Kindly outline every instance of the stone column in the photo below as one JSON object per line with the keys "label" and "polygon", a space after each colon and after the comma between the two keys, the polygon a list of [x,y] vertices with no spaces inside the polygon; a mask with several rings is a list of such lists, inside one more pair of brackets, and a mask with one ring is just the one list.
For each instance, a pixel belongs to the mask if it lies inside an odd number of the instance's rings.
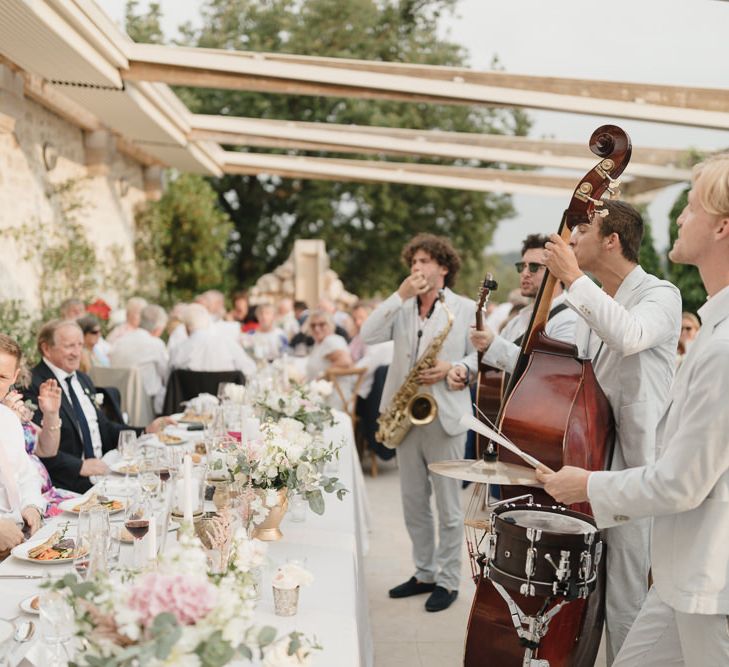
{"label": "stone column", "polygon": [[114,138],[108,130],[101,130],[84,131],[85,162],[89,176],[107,176],[110,170],[110,166],[116,150]]}

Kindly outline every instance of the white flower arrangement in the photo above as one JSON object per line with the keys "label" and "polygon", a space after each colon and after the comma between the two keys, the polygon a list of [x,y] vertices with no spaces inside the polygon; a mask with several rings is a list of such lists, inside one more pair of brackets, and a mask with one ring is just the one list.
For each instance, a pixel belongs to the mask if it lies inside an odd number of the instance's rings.
{"label": "white flower arrangement", "polygon": [[327,405],[320,394],[309,386],[291,383],[288,391],[281,391],[270,389],[263,389],[256,399],[255,404],[262,419],[276,421],[285,418],[293,419],[302,423],[309,433],[321,433],[326,426],[334,425],[334,417],[331,407]]}
{"label": "white flower arrangement", "polygon": [[[147,572],[117,572],[80,583],[73,574],[49,585],[65,595],[74,610],[77,633],[84,645],[74,664],[80,667],[129,667],[136,665],[167,667],[186,665],[198,667],[222,667],[237,658],[260,658],[269,667],[285,667],[290,664],[309,665],[311,651],[319,647],[295,631],[277,641],[275,628],[253,626],[255,594],[253,570],[261,565],[265,558],[265,545],[249,539],[241,529],[234,536],[229,563],[222,574],[208,574],[205,550],[197,538],[183,529],[177,545],[164,554],[158,570]],[[302,661],[291,663],[291,656],[300,656]]]}
{"label": "white flower arrangement", "polygon": [[322,379],[318,380],[314,380],[309,383],[309,387],[312,392],[317,395],[324,399],[332,395],[333,389],[333,383],[329,381]]}
{"label": "white flower arrangement", "polygon": [[284,589],[294,589],[301,586],[309,586],[313,581],[313,575],[298,563],[294,562],[290,562],[277,568],[272,580],[272,584],[275,588]]}
{"label": "white flower arrangement", "polygon": [[245,386],[232,383],[228,383],[225,387],[224,394],[225,399],[235,404],[242,405],[246,403],[247,397],[246,388]]}
{"label": "white flower arrangement", "polygon": [[[277,491],[286,488],[291,493],[300,493],[306,498],[312,511],[321,515],[324,511],[323,492],[336,493],[340,501],[347,491],[335,477],[329,477],[322,472],[326,463],[338,455],[338,448],[325,444],[321,438],[306,431],[302,422],[289,418],[284,418],[276,423],[269,422],[261,425],[262,438],[243,443],[243,453],[239,458],[239,471],[246,476],[250,485],[255,488],[267,490],[265,505],[272,508],[277,502]],[[255,512],[263,508],[257,506],[250,508]]]}

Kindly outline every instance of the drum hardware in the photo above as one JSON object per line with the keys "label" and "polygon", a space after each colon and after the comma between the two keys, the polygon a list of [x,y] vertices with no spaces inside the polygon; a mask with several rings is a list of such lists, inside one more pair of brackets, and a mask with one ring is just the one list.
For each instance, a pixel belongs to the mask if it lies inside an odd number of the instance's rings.
{"label": "drum hardware", "polygon": [[542,639],[547,633],[550,621],[570,600],[563,600],[547,611],[548,605],[552,602],[551,598],[547,599],[538,614],[531,616],[525,614],[520,608],[508,592],[502,585],[492,581],[494,586],[508,606],[512,622],[519,638],[519,643],[526,648],[522,667],[549,667],[549,661],[541,659],[534,658],[534,652],[538,649]]}

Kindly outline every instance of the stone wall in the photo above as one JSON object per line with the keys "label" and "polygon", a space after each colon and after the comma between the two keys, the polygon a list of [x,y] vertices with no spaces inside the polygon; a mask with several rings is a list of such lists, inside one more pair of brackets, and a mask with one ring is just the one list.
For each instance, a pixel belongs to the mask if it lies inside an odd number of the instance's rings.
{"label": "stone wall", "polygon": [[[113,137],[105,132],[85,132],[23,95],[23,76],[0,64],[0,237],[2,241],[0,253],[0,300],[21,299],[31,310],[39,306],[38,283],[39,267],[23,259],[22,248],[11,239],[8,230],[29,223],[61,224],[59,211],[52,205],[54,187],[73,179],[77,184],[73,198],[83,205],[74,215],[83,226],[100,259],[105,261],[113,244],[121,246],[126,270],[133,268],[134,209],[146,200],[143,165],[116,150]],[[58,154],[55,168],[48,169],[44,161],[44,147],[53,144],[49,152]],[[100,284],[98,294],[114,305],[118,296]]]}

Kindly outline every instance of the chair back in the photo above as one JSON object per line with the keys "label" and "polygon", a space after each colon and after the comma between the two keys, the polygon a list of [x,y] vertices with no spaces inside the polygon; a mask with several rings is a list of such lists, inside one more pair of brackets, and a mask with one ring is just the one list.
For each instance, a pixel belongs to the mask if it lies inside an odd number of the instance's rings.
{"label": "chair back", "polygon": [[[351,418],[353,425],[356,424],[357,419],[356,410],[356,403],[359,389],[367,369],[366,367],[338,368],[334,367],[327,370],[324,376],[326,380],[332,382],[334,389],[340,400],[344,410]],[[343,384],[344,378],[356,378],[354,384],[351,389]]]}
{"label": "chair back", "polygon": [[154,397],[149,395],[145,389],[142,372],[139,367],[125,368],[113,368],[96,366],[91,368],[89,374],[95,384],[100,391],[104,388],[117,388],[121,398],[121,411],[127,415],[128,423],[135,425],[147,425],[154,419]]}
{"label": "chair back", "polygon": [[243,385],[245,384],[245,377],[240,370],[228,371],[195,371],[183,369],[174,369],[170,375],[167,385],[163,410],[163,414],[168,415],[183,411],[181,403],[196,397],[203,392],[217,396],[218,385],[225,382]]}

